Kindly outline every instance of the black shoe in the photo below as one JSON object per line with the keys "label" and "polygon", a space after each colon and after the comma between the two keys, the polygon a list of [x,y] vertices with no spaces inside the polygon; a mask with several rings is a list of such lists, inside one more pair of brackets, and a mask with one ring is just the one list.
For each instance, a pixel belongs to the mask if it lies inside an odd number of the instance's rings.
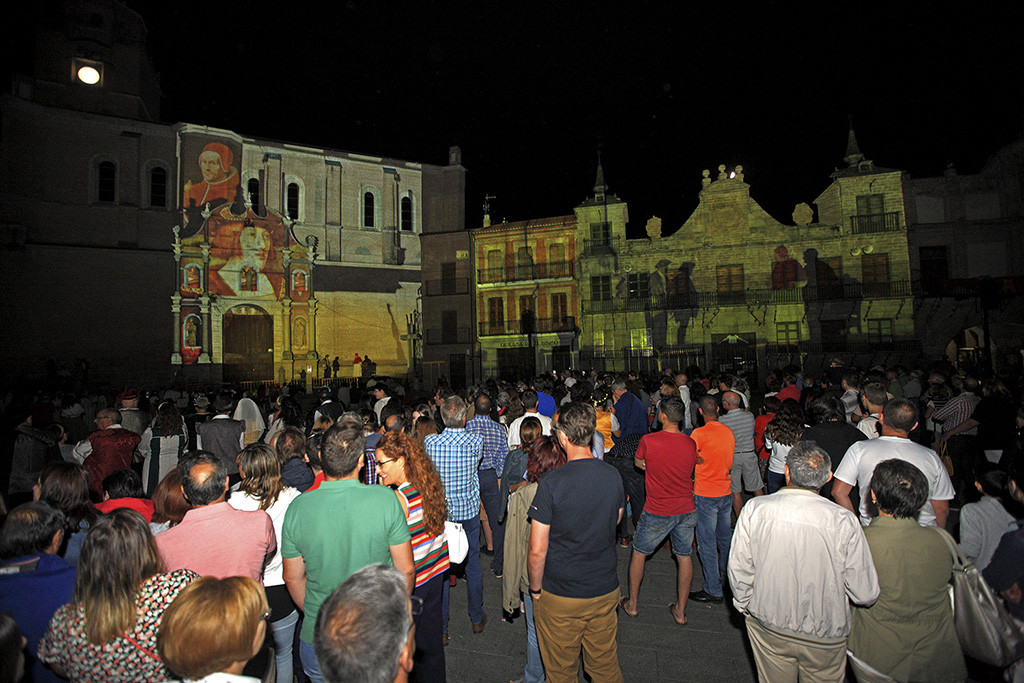
{"label": "black shoe", "polygon": [[497,568],[493,568],[491,569],[494,575],[498,578],[502,578],[503,574],[503,573],[502,569]]}
{"label": "black shoe", "polygon": [[701,603],[706,603],[721,604],[724,600],[723,596],[715,596],[708,593],[703,590],[689,593],[689,600]]}

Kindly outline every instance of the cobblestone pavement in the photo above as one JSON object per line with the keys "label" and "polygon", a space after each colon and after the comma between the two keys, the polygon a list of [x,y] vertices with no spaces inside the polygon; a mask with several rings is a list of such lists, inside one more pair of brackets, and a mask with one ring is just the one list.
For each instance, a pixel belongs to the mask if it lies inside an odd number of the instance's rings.
{"label": "cobblestone pavement", "polygon": [[[648,560],[638,606],[639,616],[631,619],[619,612],[618,643],[620,664],[626,681],[727,681],[739,683],[756,680],[756,672],[746,639],[742,618],[731,606],[689,603],[686,612],[688,623],[684,626],[676,625],[666,607],[675,600],[675,564],[666,543]],[[521,678],[525,662],[526,636],[525,620],[521,617],[510,623],[500,621],[501,581],[488,570],[488,557],[484,557],[484,607],[489,619],[483,634],[472,634],[466,608],[467,596],[465,582],[461,580],[451,593],[450,643],[446,649],[448,679],[453,683],[508,681]],[[618,548],[620,589],[625,595],[630,548]],[[698,557],[694,551],[694,591],[701,588],[701,572]]]}

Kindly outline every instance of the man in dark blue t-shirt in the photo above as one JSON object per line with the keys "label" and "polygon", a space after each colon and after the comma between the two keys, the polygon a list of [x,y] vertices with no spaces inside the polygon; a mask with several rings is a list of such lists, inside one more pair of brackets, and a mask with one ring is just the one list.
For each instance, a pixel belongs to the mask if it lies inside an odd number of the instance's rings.
{"label": "man in dark blue t-shirt", "polygon": [[596,413],[592,405],[572,401],[560,413],[557,440],[568,456],[566,464],[545,474],[540,481],[529,512],[532,520],[528,556],[529,592],[532,599],[539,647],[547,676],[553,680],[576,680],[581,643],[584,650],[587,672],[594,681],[622,682],[617,656],[617,606],[619,598],[616,549],[616,527],[623,513],[623,485],[617,469],[592,456],[590,446],[596,426]]}
{"label": "man in dark blue t-shirt", "polygon": [[612,433],[616,438],[633,434],[648,434],[647,410],[638,398],[626,389],[626,382],[621,378],[612,383],[612,391],[614,399],[613,412],[620,426],[620,430]]}

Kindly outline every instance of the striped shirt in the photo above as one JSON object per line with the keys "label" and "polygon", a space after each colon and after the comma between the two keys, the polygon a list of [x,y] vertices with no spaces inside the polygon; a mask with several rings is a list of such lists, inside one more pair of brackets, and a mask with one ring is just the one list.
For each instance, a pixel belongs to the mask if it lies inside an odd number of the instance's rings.
{"label": "striped shirt", "polygon": [[[970,418],[980,399],[972,393],[965,391],[948,401],[941,409],[937,409],[932,415],[931,419],[942,423],[943,434],[958,426]],[[960,433],[964,435],[977,435],[977,426]]]}
{"label": "striped shirt", "polygon": [[415,586],[420,587],[431,579],[442,574],[449,568],[448,548],[444,532],[434,537],[428,534],[423,519],[423,497],[409,482],[398,485],[398,490],[405,498],[408,504],[408,521],[413,551],[416,577]]}

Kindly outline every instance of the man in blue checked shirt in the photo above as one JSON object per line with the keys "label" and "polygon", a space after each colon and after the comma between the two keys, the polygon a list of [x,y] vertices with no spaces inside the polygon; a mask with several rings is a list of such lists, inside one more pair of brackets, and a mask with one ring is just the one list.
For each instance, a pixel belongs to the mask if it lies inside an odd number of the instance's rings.
{"label": "man in blue checked shirt", "polygon": [[478,475],[480,487],[480,494],[492,534],[494,548],[491,569],[496,576],[501,577],[503,565],[504,527],[498,520],[501,515],[499,486],[504,460],[508,453],[508,435],[505,427],[491,419],[490,415],[493,405],[491,398],[482,392],[474,402],[475,417],[466,423],[466,432],[480,435],[483,439],[483,457],[479,466]]}
{"label": "man in blue checked shirt", "polygon": [[[483,610],[483,595],[479,540],[480,528],[480,486],[478,471],[484,450],[483,439],[479,434],[469,434],[465,428],[468,409],[466,403],[456,395],[444,400],[440,412],[446,429],[440,434],[426,436],[424,443],[425,451],[436,467],[443,483],[448,512],[448,518],[462,524],[468,539],[469,547],[466,563],[466,579],[468,590],[468,611],[471,619],[473,633],[482,633],[486,623],[486,616]],[[447,634],[449,586],[445,582],[443,598],[444,629]]]}

